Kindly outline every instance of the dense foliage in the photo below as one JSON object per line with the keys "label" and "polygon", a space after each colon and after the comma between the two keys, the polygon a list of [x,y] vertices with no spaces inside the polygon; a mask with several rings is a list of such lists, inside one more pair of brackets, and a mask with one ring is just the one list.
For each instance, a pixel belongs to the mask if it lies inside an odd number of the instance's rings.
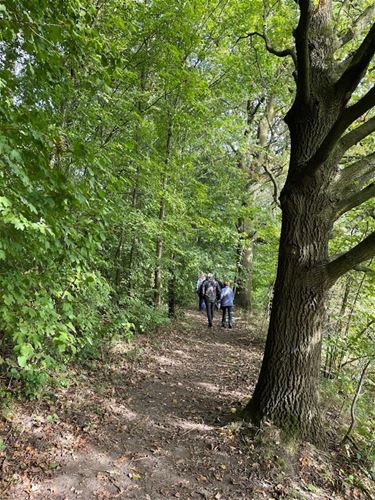
{"label": "dense foliage", "polygon": [[[10,0],[0,6],[0,114],[0,199],[1,321],[0,360],[2,393],[18,388],[35,397],[49,377],[78,356],[92,356],[103,341],[118,336],[129,338],[136,332],[146,332],[166,322],[178,307],[192,302],[198,270],[210,270],[235,282],[243,272],[252,273],[252,306],[254,313],[267,316],[275,270],[280,216],[277,204],[278,191],[284,180],[288,156],[288,137],[282,119],[293,98],[294,84],[289,60],[278,60],[266,51],[261,37],[245,37],[252,29],[261,31],[266,19],[274,45],[289,43],[296,12],[295,2],[283,2],[277,7],[259,2],[154,1],[134,2],[75,0]],[[348,409],[357,387],[356,381],[367,361],[374,358],[371,298],[375,290],[371,269],[352,272],[339,283],[331,294],[326,332],[324,373],[331,384],[339,384]],[[352,211],[339,220],[333,245],[338,252],[350,247],[354,240],[370,232],[372,208],[367,206],[367,213]],[[370,366],[359,403],[361,413],[370,405],[375,379]],[[250,241],[254,251],[251,269],[241,269],[241,252]],[[356,431],[368,444],[372,432],[365,413]],[[354,14],[354,3],[340,19],[340,31]],[[358,147],[358,154],[371,151],[371,136]]]}

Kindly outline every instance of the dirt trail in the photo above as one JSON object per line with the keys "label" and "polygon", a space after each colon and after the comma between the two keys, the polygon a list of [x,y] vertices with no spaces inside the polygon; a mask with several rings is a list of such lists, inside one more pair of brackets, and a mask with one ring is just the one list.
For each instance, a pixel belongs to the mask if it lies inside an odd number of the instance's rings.
{"label": "dirt trail", "polygon": [[[252,390],[259,367],[263,342],[242,320],[238,320],[233,330],[223,329],[218,326],[208,329],[203,315],[190,311],[177,323],[150,338],[138,338],[132,347],[120,344],[101,362],[91,363],[89,368],[76,367],[76,383],[65,389],[54,391],[40,402],[19,405],[8,417],[8,422],[0,424],[0,431],[5,432],[6,453],[0,453],[0,499],[104,499],[109,498],[132,499],[204,499],[223,500],[289,498],[324,499],[345,497],[326,494],[316,486],[311,491],[309,484],[319,477],[325,463],[304,450],[290,474],[279,456],[259,456],[258,450],[237,431],[233,421],[237,410]],[[296,478],[296,468],[303,475]]]}
{"label": "dirt trail", "polygon": [[[56,398],[33,409],[28,418],[22,417],[23,435],[29,442],[27,449],[31,463],[8,489],[9,498],[91,499],[96,498],[162,499],[169,498],[248,498],[249,466],[234,442],[234,433],[222,426],[231,420],[239,402],[249,394],[258,368],[260,353],[259,342],[252,346],[254,339],[242,320],[238,320],[234,329],[207,328],[205,316],[189,311],[178,325],[178,332],[173,328],[150,340],[144,339],[125,356],[119,344],[106,366],[90,370],[77,381],[77,385],[65,390],[59,390]],[[6,469],[12,469],[12,461],[17,461],[17,448],[4,465]]]}

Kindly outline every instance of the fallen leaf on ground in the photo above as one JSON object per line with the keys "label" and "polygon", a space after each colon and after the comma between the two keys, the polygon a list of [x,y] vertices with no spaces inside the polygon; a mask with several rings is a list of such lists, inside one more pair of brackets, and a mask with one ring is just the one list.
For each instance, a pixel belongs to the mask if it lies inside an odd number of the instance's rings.
{"label": "fallen leaf on ground", "polygon": [[137,473],[129,473],[128,476],[131,479],[137,480],[141,479],[141,475]]}
{"label": "fallen leaf on ground", "polygon": [[129,457],[127,455],[123,455],[119,457],[115,460],[116,465],[117,464],[121,464],[127,461],[129,461]]}
{"label": "fallen leaf on ground", "polygon": [[196,479],[199,481],[208,481],[208,478],[205,476],[200,474],[196,476]]}

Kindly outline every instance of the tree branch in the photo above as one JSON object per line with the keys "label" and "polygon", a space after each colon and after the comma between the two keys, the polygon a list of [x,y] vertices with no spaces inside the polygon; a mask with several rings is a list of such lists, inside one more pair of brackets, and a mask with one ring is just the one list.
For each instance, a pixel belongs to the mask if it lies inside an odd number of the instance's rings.
{"label": "tree branch", "polygon": [[368,120],[363,124],[357,127],[342,137],[339,143],[339,148],[343,155],[346,150],[350,149],[353,146],[375,131],[375,116]]}
{"label": "tree branch", "polygon": [[[253,121],[258,110],[265,99],[264,97],[261,97],[255,106],[252,106],[251,100],[249,99],[247,100],[246,107],[247,118],[246,122],[248,127],[250,127]],[[248,128],[246,128],[244,134],[245,136],[249,134],[250,132]]]}
{"label": "tree branch", "polygon": [[353,363],[360,360],[363,360],[364,358],[373,359],[375,358],[375,356],[369,356],[363,355],[365,356],[361,356],[354,358],[350,359],[344,362],[340,365],[340,368],[342,368],[348,365],[349,364]]}
{"label": "tree branch", "polygon": [[[370,328],[375,321],[375,320],[371,319],[372,320],[369,320],[365,327],[360,331],[353,337],[351,339],[348,343],[347,346],[348,350],[351,350],[352,346],[356,344],[360,338],[362,338],[366,333],[366,335],[371,341],[371,336],[367,334],[368,329]],[[339,367],[345,366],[345,362],[344,364]],[[362,358],[357,358],[360,359]]]}
{"label": "tree branch", "polygon": [[358,244],[348,251],[327,264],[326,265],[326,270],[329,282],[331,286],[336,282],[338,278],[358,265],[367,260],[375,256],[375,231]]}
{"label": "tree branch", "polygon": [[346,191],[349,192],[360,189],[371,179],[375,170],[375,152],[366,156],[344,168],[339,172],[338,177],[333,186],[334,190]]}
{"label": "tree branch", "polygon": [[341,35],[339,40],[340,42],[340,47],[342,47],[349,42],[355,38],[357,34],[359,34],[369,21],[374,17],[375,13],[375,3],[368,6],[360,16],[356,19],[351,27],[346,32]]}
{"label": "tree branch", "polygon": [[364,96],[355,103],[344,110],[342,118],[343,122],[345,126],[344,130],[352,123],[362,115],[373,107],[375,106],[375,86],[373,86]]}
{"label": "tree branch", "polygon": [[334,124],[324,140],[314,155],[309,161],[306,169],[305,170],[306,174],[314,174],[320,166],[328,159],[331,153],[340,139],[342,135],[349,126],[352,123],[372,107],[375,106],[375,85],[357,102],[343,111]]}
{"label": "tree branch", "polygon": [[254,36],[257,36],[263,39],[265,43],[266,49],[269,52],[274,55],[278,57],[284,57],[291,56],[296,66],[297,61],[295,52],[292,48],[288,48],[283,50],[277,50],[270,46],[269,41],[265,34],[264,34],[257,32],[251,32],[247,34],[239,37],[238,36],[236,43],[241,40],[244,39],[250,38]]}
{"label": "tree branch", "polygon": [[336,218],[338,218],[345,213],[354,208],[362,204],[375,196],[375,183],[372,183],[366,187],[358,192],[347,198],[340,201],[337,206]]}
{"label": "tree branch", "polygon": [[358,85],[367,69],[370,62],[375,52],[375,25],[374,23],[366,36],[352,57],[349,64],[336,84],[337,91],[345,93],[345,101],[347,102]]}
{"label": "tree branch", "polygon": [[235,155],[238,155],[239,151],[232,143],[230,143],[228,144],[230,148]]}
{"label": "tree branch", "polygon": [[261,104],[264,102],[265,98],[263,97],[261,97],[258,101],[256,105],[253,107],[251,106],[251,102],[249,98],[247,101],[247,107],[246,105],[247,111],[247,125],[251,125],[252,122]]}
{"label": "tree branch", "polygon": [[268,167],[265,160],[262,164],[263,168],[268,176],[269,176],[271,183],[272,181],[273,189],[273,197],[275,205],[281,208],[279,198],[279,191],[277,182],[272,172]]}
{"label": "tree branch", "polygon": [[300,12],[300,17],[298,25],[294,33],[297,56],[297,95],[303,103],[308,104],[310,100],[310,75],[311,71],[310,56],[308,38],[310,24],[312,15],[313,3],[311,0],[299,0]]}
{"label": "tree branch", "polygon": [[375,274],[375,271],[369,267],[363,266],[358,265],[353,268],[353,270],[360,272],[362,272],[368,274]]}

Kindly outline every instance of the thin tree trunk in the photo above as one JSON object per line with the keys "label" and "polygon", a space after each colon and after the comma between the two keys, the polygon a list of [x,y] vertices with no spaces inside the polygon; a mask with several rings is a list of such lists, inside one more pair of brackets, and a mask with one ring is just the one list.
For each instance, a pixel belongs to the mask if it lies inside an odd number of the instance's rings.
{"label": "thin tree trunk", "polygon": [[[126,270],[127,268],[126,285],[129,296],[132,295],[133,289],[133,268],[136,254],[137,242],[138,240],[137,235],[133,235],[127,261]],[[136,209],[139,204],[140,178],[141,174],[141,168],[138,160],[137,162],[135,176],[135,180],[131,196],[131,206],[132,210]],[[137,121],[135,137],[135,151],[138,156],[142,143],[142,133],[140,123]],[[142,95],[146,88],[147,76],[143,68],[140,74],[140,88]],[[140,117],[143,117],[143,106],[140,98],[137,103],[137,110]]]}
{"label": "thin tree trunk", "polygon": [[[343,337],[348,340],[350,326],[351,324],[355,308],[357,304],[363,285],[365,279],[365,275],[363,275],[360,281],[355,297],[351,306],[346,326],[345,331]],[[339,369],[343,362],[343,360],[347,351],[347,349],[341,348],[340,352],[338,353],[336,362],[337,368],[338,369]]]}
{"label": "thin tree trunk", "polygon": [[251,301],[252,279],[253,253],[253,240],[248,236],[240,245],[241,250],[240,252],[237,270],[236,295],[236,305],[237,305],[247,312],[251,312]]}
{"label": "thin tree trunk", "polygon": [[175,318],[176,314],[176,273],[175,264],[176,258],[175,254],[172,254],[171,259],[171,263],[170,274],[168,284],[168,314],[169,318]]}
{"label": "thin tree trunk", "polygon": [[[244,311],[251,312],[252,271],[253,265],[254,241],[254,234],[252,221],[249,219],[239,219],[237,227],[243,236],[240,240],[242,240],[241,257],[238,263],[236,294],[236,304],[241,307]],[[265,112],[258,125],[257,136],[257,143],[262,148],[266,147],[268,140],[268,135],[270,126],[275,114],[272,95],[267,102]],[[254,163],[261,164],[265,162],[265,156],[261,150],[259,153],[253,154],[252,169],[254,169]],[[238,164],[239,168],[244,169],[247,162],[245,157],[239,156]],[[250,111],[248,102],[248,125],[250,125],[255,113]],[[250,200],[246,199],[243,203],[245,207],[250,204]],[[248,130],[246,130],[244,135],[248,135]]]}
{"label": "thin tree trunk", "polygon": [[363,285],[365,279],[365,275],[364,274],[361,278],[359,285],[357,289],[356,294],[352,303],[348,317],[346,324],[344,335],[346,337],[348,336],[349,330],[351,323],[354,311],[360,295]]}
{"label": "thin tree trunk", "polygon": [[[162,274],[162,267],[163,245],[163,238],[161,234],[160,234],[156,242],[156,264],[154,276],[154,303],[155,307],[160,307],[161,303],[161,296]],[[162,223],[165,217],[165,199],[163,194],[160,201],[159,214],[159,222]],[[162,190],[164,191],[166,187],[166,176],[164,176],[162,183]]]}
{"label": "thin tree trunk", "polygon": [[[165,152],[165,170],[162,179],[162,194],[159,207],[159,215],[160,229],[162,229],[163,222],[165,218],[166,207],[165,190],[167,186],[167,172],[166,172],[170,157],[172,137],[172,118],[168,117],[168,124],[166,141]],[[163,236],[160,232],[156,242],[156,265],[154,275],[154,304],[156,308],[161,306],[162,273],[163,242]]]}
{"label": "thin tree trunk", "polygon": [[[235,286],[236,294],[236,304],[248,313],[251,311],[252,272],[253,264],[253,249],[254,243],[253,238],[254,234],[252,221],[248,218],[239,218],[237,225],[238,231],[240,232],[239,245],[240,250],[237,255],[237,274]],[[267,134],[269,129],[269,125],[273,118],[274,114],[272,103],[272,98],[270,98],[266,108],[266,112],[259,124],[258,129],[258,143],[261,147],[265,147],[267,142]],[[247,100],[247,127],[244,133],[245,138],[249,135],[249,129],[260,106],[265,99],[261,99],[254,108],[251,106],[251,102]],[[238,157],[237,161],[238,167],[242,170],[248,169],[250,179],[248,183],[248,189],[253,182],[251,178],[253,175],[252,171],[254,167],[249,165],[249,161],[246,157],[247,152],[243,153],[237,152]],[[243,201],[242,206],[246,207],[250,205],[251,201],[247,195]]]}
{"label": "thin tree trunk", "polygon": [[[340,309],[339,316],[336,322],[333,333],[336,339],[341,336],[342,326],[344,316],[346,311],[352,280],[349,275],[346,280],[343,298]],[[327,351],[324,373],[325,378],[332,378],[332,372],[334,368],[336,359],[336,354],[337,350],[335,345],[331,345]],[[331,333],[330,337],[333,335]]]}
{"label": "thin tree trunk", "polygon": [[115,270],[114,283],[117,294],[118,296],[119,287],[121,279],[121,267],[122,257],[123,235],[123,228],[121,225],[120,236],[119,241],[117,246],[114,258]]}

